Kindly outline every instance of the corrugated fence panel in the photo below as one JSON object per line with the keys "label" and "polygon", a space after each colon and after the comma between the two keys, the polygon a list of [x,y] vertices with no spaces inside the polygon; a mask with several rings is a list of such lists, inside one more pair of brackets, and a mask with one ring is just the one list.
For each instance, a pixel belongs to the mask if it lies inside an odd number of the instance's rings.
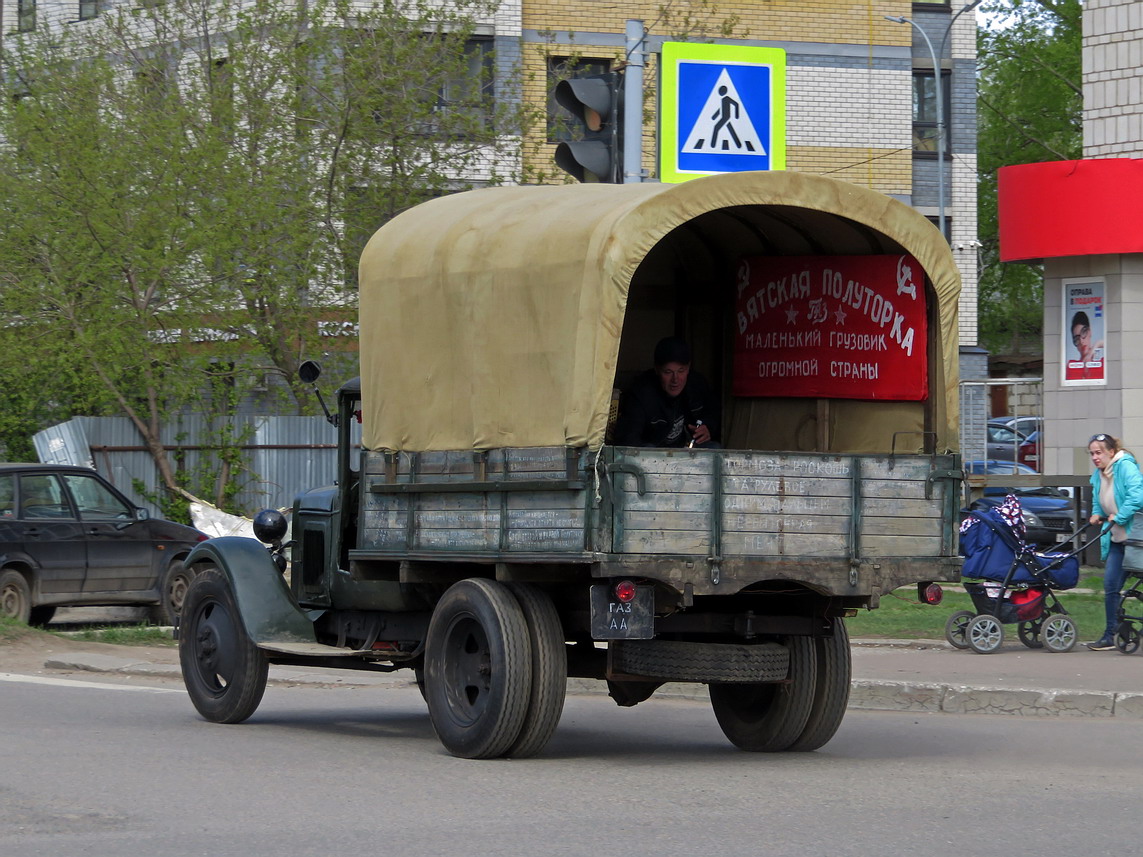
{"label": "corrugated fence panel", "polygon": [[[233,502],[247,516],[267,507],[284,508],[291,506],[295,495],[305,490],[335,483],[337,430],[323,417],[294,417],[243,416],[235,418],[230,435],[242,448],[243,470],[234,477],[241,487]],[[157,515],[160,510],[143,495],[157,496],[161,482],[157,468],[131,421],[121,417],[79,417],[37,433],[33,439],[41,461],[93,466],[136,503]],[[165,425],[161,437],[177,473],[192,474],[202,500],[211,500],[212,482],[222,467],[212,447],[218,445],[220,421],[210,422],[197,415],[184,415]],[[360,425],[352,426],[354,442],[360,444]],[[135,490],[135,483],[141,483],[142,492]]]}

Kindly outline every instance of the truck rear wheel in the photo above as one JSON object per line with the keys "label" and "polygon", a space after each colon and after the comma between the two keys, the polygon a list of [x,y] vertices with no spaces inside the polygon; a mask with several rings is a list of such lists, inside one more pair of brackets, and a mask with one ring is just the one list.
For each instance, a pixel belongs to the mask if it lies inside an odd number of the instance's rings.
{"label": "truck rear wheel", "polygon": [[179,655],[184,683],[195,707],[205,719],[220,723],[237,723],[245,720],[255,712],[263,696],[268,678],[268,660],[247,635],[229,584],[221,572],[213,567],[206,567],[188,586],[181,616],[179,636]]}
{"label": "truck rear wheel", "polygon": [[562,624],[551,598],[540,589],[529,584],[510,584],[510,590],[522,609],[528,628],[532,660],[531,685],[528,708],[520,734],[506,755],[516,758],[530,757],[540,752],[552,736],[562,715],[567,685],[567,655]]}
{"label": "truck rear wheel", "polygon": [[817,674],[814,697],[809,718],[801,734],[788,749],[792,751],[812,751],[818,749],[831,739],[839,727],[847,708],[851,682],[851,654],[848,635],[843,619],[834,619],[834,632],[832,637],[815,638]]}
{"label": "truck rear wheel", "polygon": [[813,637],[788,637],[786,644],[790,652],[788,680],[782,683],[748,684],[711,684],[709,688],[711,702],[717,720],[727,738],[740,749],[759,752],[777,752],[790,749],[802,734],[809,720],[817,689],[817,658]]}
{"label": "truck rear wheel", "polygon": [[452,585],[434,609],[427,636],[425,662],[425,688],[430,717],[441,744],[452,754],[464,758],[493,758],[505,754],[519,737],[527,715],[531,691],[532,659],[528,625],[520,604],[502,583],[472,577]]}

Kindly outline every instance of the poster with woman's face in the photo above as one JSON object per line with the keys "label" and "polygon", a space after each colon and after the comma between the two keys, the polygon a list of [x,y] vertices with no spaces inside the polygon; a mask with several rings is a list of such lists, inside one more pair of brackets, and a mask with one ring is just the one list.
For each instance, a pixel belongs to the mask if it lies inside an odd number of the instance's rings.
{"label": "poster with woman's face", "polygon": [[1105,337],[1106,325],[1105,284],[1101,279],[1063,280],[1063,329],[1062,382],[1064,386],[1107,385],[1107,375]]}

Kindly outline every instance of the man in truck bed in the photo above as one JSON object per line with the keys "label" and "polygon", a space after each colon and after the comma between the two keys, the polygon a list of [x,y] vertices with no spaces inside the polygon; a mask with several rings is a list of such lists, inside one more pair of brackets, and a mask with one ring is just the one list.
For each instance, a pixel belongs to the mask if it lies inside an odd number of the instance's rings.
{"label": "man in truck bed", "polygon": [[706,379],[700,373],[691,371],[691,354],[688,345],[678,337],[666,337],[657,344],[654,354],[654,366],[636,378],[621,398],[614,443],[621,446],[676,447],[694,446],[712,448],[719,447],[720,411],[717,398]]}

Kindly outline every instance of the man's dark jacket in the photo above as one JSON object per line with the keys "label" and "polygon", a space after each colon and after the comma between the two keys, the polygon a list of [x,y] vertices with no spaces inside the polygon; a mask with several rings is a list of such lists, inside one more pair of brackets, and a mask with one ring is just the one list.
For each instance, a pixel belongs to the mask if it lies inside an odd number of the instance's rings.
{"label": "man's dark jacket", "polygon": [[701,374],[691,370],[684,390],[676,397],[670,397],[663,391],[657,372],[652,368],[640,375],[622,395],[613,440],[616,445],[652,447],[686,447],[691,438],[686,426],[696,424],[699,420],[710,429],[712,443],[720,439],[720,408],[709,384]]}

